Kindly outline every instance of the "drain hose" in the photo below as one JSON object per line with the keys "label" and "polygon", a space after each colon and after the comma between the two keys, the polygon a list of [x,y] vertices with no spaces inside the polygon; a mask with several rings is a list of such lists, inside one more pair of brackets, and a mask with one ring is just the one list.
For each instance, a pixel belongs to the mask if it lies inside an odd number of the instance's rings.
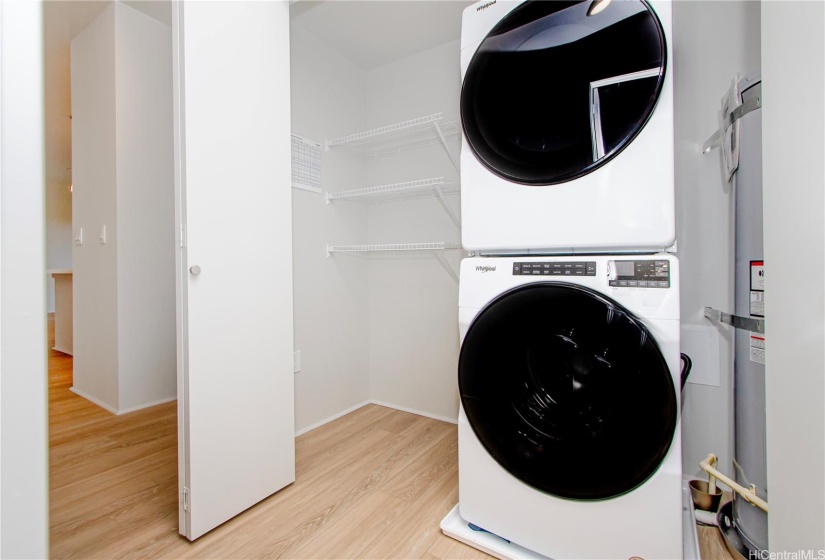
{"label": "drain hose", "polygon": [[685,385],[691,370],[692,366],[692,361],[689,356],[684,353],[681,353],[681,388],[683,389]]}

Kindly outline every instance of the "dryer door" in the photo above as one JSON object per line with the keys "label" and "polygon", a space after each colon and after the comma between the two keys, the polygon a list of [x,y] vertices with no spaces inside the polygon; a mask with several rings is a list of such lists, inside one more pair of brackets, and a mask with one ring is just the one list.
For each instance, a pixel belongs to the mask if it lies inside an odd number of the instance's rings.
{"label": "dryer door", "polygon": [[605,296],[581,286],[562,283],[532,283],[507,292],[483,308],[470,327],[462,344],[459,366],[459,385],[463,408],[476,435],[489,454],[505,469],[530,486],[562,498],[589,500],[609,499],[635,489],[656,471],[670,448],[677,420],[677,399],[670,371],[654,339],[644,325],[628,311]]}
{"label": "dryer door", "polygon": [[663,84],[667,56],[664,32],[658,18],[644,0],[594,0],[581,2],[559,1],[528,1],[510,12],[480,44],[466,71],[461,98],[461,115],[465,136],[476,157],[493,173],[511,182],[533,185],[546,185],[569,181],[593,171],[614,157],[641,131],[654,109]]}

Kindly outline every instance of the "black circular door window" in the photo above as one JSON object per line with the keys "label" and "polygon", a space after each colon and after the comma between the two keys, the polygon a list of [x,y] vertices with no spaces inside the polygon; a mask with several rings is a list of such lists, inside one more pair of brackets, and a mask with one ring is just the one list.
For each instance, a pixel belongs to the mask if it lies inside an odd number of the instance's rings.
{"label": "black circular door window", "polygon": [[462,345],[459,364],[459,385],[462,404],[472,429],[485,449],[503,468],[530,486],[558,497],[581,500],[598,500],[619,496],[639,486],[657,470],[671,446],[677,419],[677,400],[670,372],[658,347],[645,326],[617,303],[589,289],[566,283],[532,283],[505,293],[482,310],[469,328]]}
{"label": "black circular door window", "polygon": [[547,185],[570,181],[593,171],[614,157],[636,137],[652,114],[663,85],[667,55],[664,32],[656,15],[644,0],[610,0],[560,1],[528,1],[516,8],[496,25],[479,46],[467,69],[461,93],[461,118],[466,139],[479,161],[495,174],[509,181],[529,185]]}

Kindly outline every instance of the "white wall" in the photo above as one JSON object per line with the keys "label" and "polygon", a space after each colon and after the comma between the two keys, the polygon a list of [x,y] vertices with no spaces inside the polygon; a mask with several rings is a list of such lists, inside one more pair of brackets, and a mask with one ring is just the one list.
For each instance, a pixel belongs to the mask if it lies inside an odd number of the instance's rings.
{"label": "white wall", "polygon": [[825,113],[823,106],[825,47],[822,30],[825,23],[825,5],[820,2],[766,2],[762,3],[763,151],[765,258],[767,268],[766,331],[768,343],[766,362],[768,484],[770,491],[769,540],[772,553],[804,550],[825,551],[825,376],[822,371],[825,360],[825,293],[823,257],[825,250],[825,170],[822,159],[825,152]]}
{"label": "white wall", "polygon": [[[115,411],[119,405],[118,380],[117,256],[116,143],[115,7],[113,3],[71,42],[72,113],[73,227],[75,232],[83,227],[83,245],[73,244],[74,323],[73,328],[73,389]],[[101,224],[107,227],[107,244],[99,244],[98,233]]]}
{"label": "white wall", "polygon": [[46,339],[44,254],[45,240],[43,224],[44,205],[43,28],[42,3],[2,2],[0,6],[0,188],[0,274],[2,281],[0,308],[2,390],[0,394],[0,441],[2,445],[0,468],[0,555],[4,558],[46,558],[48,554],[48,479],[46,354],[43,347]]}
{"label": "white wall", "polygon": [[[172,131],[171,28],[124,4],[114,2],[72,41],[72,130],[74,191],[72,205],[74,232],[83,227],[83,245],[74,244],[74,370],[72,390],[113,412],[121,413],[176,398],[176,371],[174,253],[175,248]],[[105,243],[99,238],[105,225]]]}
{"label": "white wall", "polygon": [[[294,189],[295,349],[301,351],[302,371],[296,374],[296,427],[299,433],[368,399],[454,421],[457,414],[458,398],[455,378],[458,352],[457,313],[457,285],[433,258],[365,258],[339,254],[327,259],[324,252],[325,244],[395,243],[425,241],[458,241],[459,232],[435,199],[366,206],[341,200],[326,206],[322,195]],[[298,26],[292,25],[292,132],[320,141],[443,111],[447,120],[457,120],[460,85],[457,41],[367,73]],[[434,147],[370,160],[337,148],[323,153],[323,190],[337,191],[439,176],[458,178],[442,148]],[[457,271],[459,254],[447,255]],[[457,199],[450,201],[458,213]]]}
{"label": "white wall", "polygon": [[719,338],[719,367],[721,383],[718,387],[688,383],[685,390],[682,423],[683,449],[683,470],[686,475],[700,476],[699,462],[710,452],[717,454],[722,469],[732,474],[733,434],[732,382],[733,377],[732,328],[724,326],[714,326],[703,317],[703,307],[710,306],[728,312],[733,310],[734,261],[732,192],[723,175],[719,151],[701,154],[702,143],[718,128],[720,101],[737,72],[743,75],[760,70],[760,3],[748,1],[713,1],[702,2],[674,2],[674,36],[673,40],[675,108],[675,163],[678,253],[681,273],[681,312],[683,325],[698,325],[714,329]]}
{"label": "white wall", "polygon": [[[351,203],[324,204],[324,195],[293,188],[294,348],[301,351],[302,371],[295,375],[295,405],[296,429],[299,433],[369,399],[367,296],[367,264],[365,260],[345,255],[326,258],[326,244],[357,244],[367,242],[367,212],[365,207]],[[323,42],[296,25],[291,26],[291,70],[292,132],[319,142],[364,130],[366,76],[364,71],[328,47]],[[324,191],[338,191],[362,187],[364,162],[359,156],[339,149],[322,153],[322,182]]]}
{"label": "white wall", "polygon": [[118,324],[119,348],[118,354],[119,408],[121,412],[176,398],[175,270],[174,189],[173,185],[171,27],[123,4],[116,3],[116,55],[117,234]]}
{"label": "white wall", "polygon": [[[50,32],[45,34],[44,41],[45,80],[46,176],[46,269],[70,269],[72,265],[71,206],[71,194],[68,189],[71,182],[71,121],[69,24],[59,20],[53,10],[44,10],[44,16]],[[48,275],[48,312],[54,312],[54,280]]]}
{"label": "white wall", "polygon": [[[56,183],[47,181],[45,194],[46,230],[46,269],[72,269],[72,196],[68,184]],[[47,312],[54,313],[54,279],[48,274],[47,279]],[[46,119],[48,123],[48,115]]]}
{"label": "white wall", "polygon": [[[369,268],[370,390],[373,400],[439,418],[455,421],[458,411],[457,370],[459,344],[457,323],[458,285],[434,258],[401,258],[371,259]],[[446,121],[458,121],[460,89],[459,42],[454,41],[369,72],[367,82],[367,124],[369,128],[387,125],[443,111]],[[424,199],[370,206],[369,211],[369,243],[401,243],[443,241],[458,242],[461,234],[436,199]],[[448,180],[457,180],[458,176],[442,146],[433,146],[374,159],[366,169],[366,185],[377,185],[443,176]],[[460,257],[459,251],[445,254],[457,273]],[[459,213],[458,199],[454,197],[448,201],[455,213]],[[450,143],[450,147],[458,157],[459,143]]]}

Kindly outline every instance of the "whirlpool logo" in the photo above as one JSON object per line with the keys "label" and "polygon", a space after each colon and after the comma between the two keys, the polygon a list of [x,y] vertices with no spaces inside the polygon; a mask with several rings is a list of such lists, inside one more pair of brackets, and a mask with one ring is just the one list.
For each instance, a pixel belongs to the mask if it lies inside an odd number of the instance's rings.
{"label": "whirlpool logo", "polygon": [[477,12],[488,8],[496,3],[496,0],[492,0],[492,1],[485,3],[481,5],[476,8]]}
{"label": "whirlpool logo", "polygon": [[496,270],[496,266],[476,266],[476,271],[483,272],[481,273],[493,272]]}

